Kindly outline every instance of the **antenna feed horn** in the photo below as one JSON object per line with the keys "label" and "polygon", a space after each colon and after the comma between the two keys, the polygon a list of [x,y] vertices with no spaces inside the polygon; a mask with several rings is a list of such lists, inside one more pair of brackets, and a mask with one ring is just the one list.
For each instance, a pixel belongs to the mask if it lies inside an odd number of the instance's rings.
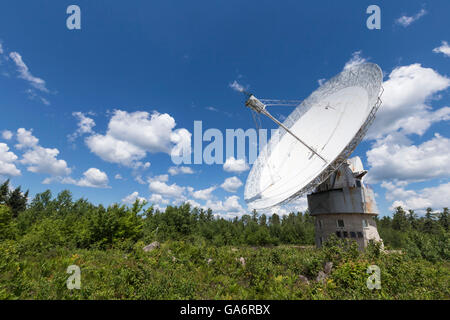
{"label": "antenna feed horn", "polygon": [[265,105],[258,99],[252,94],[250,94],[249,97],[245,103],[246,106],[259,113],[261,113],[266,110],[266,105]]}

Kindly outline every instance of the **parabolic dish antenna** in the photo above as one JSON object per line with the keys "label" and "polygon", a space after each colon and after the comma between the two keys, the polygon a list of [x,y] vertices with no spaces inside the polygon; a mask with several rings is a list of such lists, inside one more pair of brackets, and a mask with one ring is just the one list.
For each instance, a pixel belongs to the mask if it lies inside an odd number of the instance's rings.
{"label": "parabolic dish antenna", "polygon": [[[371,63],[365,63],[346,69],[322,85],[305,100],[299,104],[283,123],[279,123],[281,127],[274,133],[269,142],[261,151],[250,172],[245,186],[244,199],[252,209],[263,209],[287,203],[311,191],[326,179],[345,162],[362,139],[373,120],[376,112],[381,103],[380,97],[382,93],[382,72],[378,65]],[[265,109],[265,104],[251,95],[246,104],[255,111],[271,116]]]}

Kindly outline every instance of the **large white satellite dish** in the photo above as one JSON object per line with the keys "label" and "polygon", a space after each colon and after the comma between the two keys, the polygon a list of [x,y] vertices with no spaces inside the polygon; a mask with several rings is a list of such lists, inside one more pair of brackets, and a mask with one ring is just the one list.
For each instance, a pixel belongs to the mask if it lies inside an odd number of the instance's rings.
{"label": "large white satellite dish", "polygon": [[299,197],[311,191],[326,179],[345,162],[362,139],[373,120],[376,112],[381,103],[380,97],[382,93],[382,72],[378,65],[371,63],[365,63],[348,68],[322,85],[305,100],[301,102],[283,123],[279,122],[268,113],[264,102],[251,95],[245,104],[256,112],[264,114],[281,126],[272,137],[268,144],[264,147],[250,172],[245,186],[244,199],[252,209],[263,209],[286,203]]}

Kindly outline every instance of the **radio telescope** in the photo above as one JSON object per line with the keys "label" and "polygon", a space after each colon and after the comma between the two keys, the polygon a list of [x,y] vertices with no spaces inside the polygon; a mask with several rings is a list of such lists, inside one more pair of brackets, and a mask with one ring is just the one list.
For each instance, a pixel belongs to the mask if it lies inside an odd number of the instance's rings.
{"label": "radio telescope", "polygon": [[[319,247],[327,236],[334,232],[339,237],[355,238],[363,249],[370,240],[380,241],[373,217],[378,214],[372,191],[362,183],[362,179],[366,172],[359,158],[347,160],[369,128],[381,103],[382,85],[382,72],[378,65],[371,63],[365,63],[346,69],[325,83],[303,101],[258,99],[253,94],[247,93],[248,98],[245,104],[255,113],[267,116],[279,126],[269,142],[261,151],[250,172],[245,187],[244,198],[251,209],[265,209],[288,203],[308,193],[308,205],[311,215],[316,216],[316,243]],[[268,112],[267,106],[296,105],[295,109],[282,124]]]}

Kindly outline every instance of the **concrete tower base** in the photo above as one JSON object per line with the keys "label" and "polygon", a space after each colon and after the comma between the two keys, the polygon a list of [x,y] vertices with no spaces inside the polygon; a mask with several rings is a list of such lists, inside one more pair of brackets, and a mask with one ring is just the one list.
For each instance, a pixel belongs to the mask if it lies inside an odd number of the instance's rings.
{"label": "concrete tower base", "polygon": [[315,240],[317,248],[322,246],[322,245],[331,234],[335,235],[339,238],[344,238],[354,240],[358,243],[360,249],[366,248],[370,241],[381,241],[374,218],[375,215],[365,214],[324,214],[320,215],[316,215],[316,231]]}
{"label": "concrete tower base", "polygon": [[315,240],[317,247],[321,247],[328,237],[333,234],[340,238],[344,238],[355,240],[358,244],[361,250],[365,248],[372,241],[382,242],[377,230],[376,222],[374,218],[378,214],[373,191],[363,184],[362,178],[368,172],[363,169],[361,159],[357,157],[348,160],[324,182],[316,188],[314,192],[308,196],[308,206],[311,215],[316,217],[316,224],[315,228],[316,232]]}

